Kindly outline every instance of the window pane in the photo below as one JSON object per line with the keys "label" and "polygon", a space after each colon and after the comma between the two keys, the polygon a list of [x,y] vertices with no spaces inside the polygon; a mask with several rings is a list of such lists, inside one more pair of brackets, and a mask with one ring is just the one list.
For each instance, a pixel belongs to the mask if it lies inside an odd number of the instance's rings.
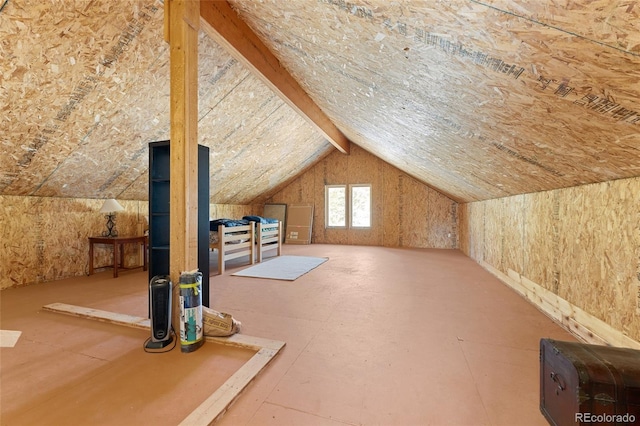
{"label": "window pane", "polygon": [[343,187],[329,187],[327,190],[327,201],[328,205],[327,212],[327,226],[334,227],[342,227],[346,226],[346,201],[345,203],[346,189]]}
{"label": "window pane", "polygon": [[351,225],[354,227],[371,227],[371,188],[368,186],[355,186],[351,188],[351,194],[352,220]]}

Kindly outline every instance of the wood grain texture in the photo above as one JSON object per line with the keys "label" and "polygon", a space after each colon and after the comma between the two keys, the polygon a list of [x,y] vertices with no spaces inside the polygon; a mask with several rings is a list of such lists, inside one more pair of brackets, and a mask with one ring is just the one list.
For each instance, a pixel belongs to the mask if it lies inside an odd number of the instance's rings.
{"label": "wood grain texture", "polygon": [[[3,272],[0,277],[0,289],[39,283],[88,274],[88,237],[98,235],[106,229],[104,215],[98,212],[103,204],[103,200],[39,197],[0,196],[0,205],[2,209],[0,216],[0,268]],[[118,200],[125,210],[116,215],[116,228],[121,236],[139,235],[139,223],[146,223],[145,219],[148,209],[148,202]],[[112,249],[96,245],[94,254],[95,266],[106,265],[112,262]],[[125,251],[125,266],[141,265],[139,250],[129,247]]]}
{"label": "wood grain texture", "polygon": [[633,24],[638,8],[627,2],[540,2],[523,5],[513,1],[455,1],[436,4],[424,1],[388,2],[379,1],[349,2],[326,0],[301,4],[281,1],[268,3],[234,1],[230,2],[292,74],[353,142],[420,180],[461,201],[494,198],[637,175],[637,153],[640,118],[638,30]]}
{"label": "wood grain texture", "polygon": [[[336,152],[330,155],[276,194],[268,202],[291,204],[306,202],[310,199],[315,200],[314,218],[312,243],[398,246],[402,247],[457,248],[457,205],[454,201],[356,146],[352,146],[351,154],[347,157]],[[324,185],[339,184],[360,184],[368,183],[372,185],[372,227],[368,229],[352,229],[326,228],[324,213]]]}
{"label": "wood grain texture", "polygon": [[[509,0],[456,0],[447,2],[367,0],[294,2],[280,0],[268,2],[230,1],[231,6],[274,56],[280,70],[286,71],[343,135],[367,151],[455,201],[470,202],[639,176],[640,82],[638,7],[634,2],[600,0],[520,2]],[[132,0],[126,9],[104,0],[69,2],[39,2],[35,0],[10,0],[0,15],[0,37],[3,41],[0,104],[4,135],[2,146],[8,160],[0,163],[0,194],[87,198],[147,199],[146,152],[148,142],[169,139],[169,49],[164,39],[164,4],[159,0]],[[199,143],[211,147],[211,203],[261,204],[331,152],[332,144],[248,68],[201,31],[199,35]]]}
{"label": "wood grain texture", "polygon": [[[609,333],[608,328],[635,341],[640,341],[640,300],[638,296],[640,285],[640,257],[640,233],[638,226],[640,216],[640,179],[633,178],[474,203],[465,205],[472,213],[465,216],[468,241],[460,247],[473,258],[503,275],[532,283],[540,290],[555,296],[559,317],[570,316],[572,321],[588,328],[591,323],[600,331],[592,330],[596,334]],[[611,345],[624,338],[600,336]],[[473,211],[481,211],[482,224],[474,218]],[[518,247],[518,258],[513,256],[510,247]]]}
{"label": "wood grain texture", "polygon": [[[170,239],[171,255],[169,261],[169,275],[174,283],[179,283],[182,272],[198,270],[198,100],[198,45],[199,9],[197,3],[186,0],[172,0],[169,16],[165,16],[165,20],[169,20],[170,58],[170,201]],[[179,324],[182,307],[175,302],[172,306],[172,324]],[[180,288],[176,284],[173,288],[173,300],[180,300]]]}
{"label": "wood grain texture", "polygon": [[349,153],[349,141],[344,136],[301,88],[297,82],[280,65],[277,59],[260,40],[238,16],[226,1],[219,1],[201,0],[200,9],[204,31],[214,40],[248,68],[275,92],[290,106],[309,122],[338,149],[344,153]]}
{"label": "wood grain texture", "polygon": [[[1,194],[146,200],[148,193],[148,142],[169,139],[169,47],[163,40],[163,3],[157,0],[135,0],[126,9],[105,1],[46,3],[30,0],[11,0],[0,15],[0,33],[6,43],[7,55],[1,57],[3,90],[0,95],[4,124],[3,150],[11,160],[0,163],[0,190]],[[250,204],[263,202],[269,192],[291,180],[297,172],[331,151],[331,145],[303,119],[204,33],[199,33],[199,143],[211,147],[211,203]],[[228,173],[233,164],[243,171],[238,174]]]}

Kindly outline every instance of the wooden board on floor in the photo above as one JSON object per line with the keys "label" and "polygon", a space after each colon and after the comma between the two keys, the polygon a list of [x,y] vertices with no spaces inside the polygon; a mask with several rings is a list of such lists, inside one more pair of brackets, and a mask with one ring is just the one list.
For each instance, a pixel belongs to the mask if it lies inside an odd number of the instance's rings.
{"label": "wooden board on floor", "polygon": [[[263,212],[263,217],[269,218],[273,218],[277,219],[282,223],[283,229],[286,229],[286,218],[287,204],[268,203],[264,205]],[[282,240],[284,243],[284,235],[282,235]]]}
{"label": "wooden board on floor", "polygon": [[[182,421],[180,425],[189,425],[200,424],[207,425],[212,423],[224,414],[226,410],[247,386],[278,353],[285,346],[285,342],[260,338],[238,334],[227,337],[206,337],[207,341],[220,344],[257,350],[256,354],[236,372],[220,387]],[[43,310],[56,313],[60,313],[134,328],[150,330],[149,319],[128,315],[61,303],[53,303],[44,306]]]}
{"label": "wooden board on floor", "polygon": [[286,235],[285,243],[290,244],[310,244],[311,240],[313,221],[313,214],[314,208],[312,204],[292,204],[288,206],[287,215]]}

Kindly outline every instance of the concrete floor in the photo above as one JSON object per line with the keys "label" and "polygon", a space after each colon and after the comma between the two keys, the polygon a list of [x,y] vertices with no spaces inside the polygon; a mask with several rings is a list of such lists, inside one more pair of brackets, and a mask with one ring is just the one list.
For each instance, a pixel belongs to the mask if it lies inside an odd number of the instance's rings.
{"label": "concrete floor", "polygon": [[[230,264],[224,275],[211,277],[211,308],[230,313],[242,323],[242,334],[287,342],[283,350],[245,390],[217,425],[547,425],[539,410],[539,339],[576,340],[460,251],[328,245],[284,245],[283,254],[329,257],[329,261],[293,282],[230,276],[247,265]],[[250,351],[208,343],[193,353],[183,354],[178,347],[167,354],[148,354],[141,349],[149,332],[41,311],[43,304],[60,302],[138,316],[147,315],[147,272],[125,271],[115,280],[110,270],[97,274],[0,292],[0,329],[23,331],[15,347],[0,349],[0,423],[4,425],[176,425],[254,354]],[[212,253],[212,271],[218,270]]]}

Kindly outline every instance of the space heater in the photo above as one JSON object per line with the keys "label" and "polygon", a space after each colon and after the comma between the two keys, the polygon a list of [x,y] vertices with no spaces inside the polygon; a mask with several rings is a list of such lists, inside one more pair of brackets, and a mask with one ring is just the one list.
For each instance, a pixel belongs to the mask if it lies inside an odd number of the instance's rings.
{"label": "space heater", "polygon": [[154,276],[149,283],[149,299],[151,332],[151,339],[144,345],[148,349],[161,349],[169,345],[173,340],[171,333],[171,316],[172,284],[169,276]]}

